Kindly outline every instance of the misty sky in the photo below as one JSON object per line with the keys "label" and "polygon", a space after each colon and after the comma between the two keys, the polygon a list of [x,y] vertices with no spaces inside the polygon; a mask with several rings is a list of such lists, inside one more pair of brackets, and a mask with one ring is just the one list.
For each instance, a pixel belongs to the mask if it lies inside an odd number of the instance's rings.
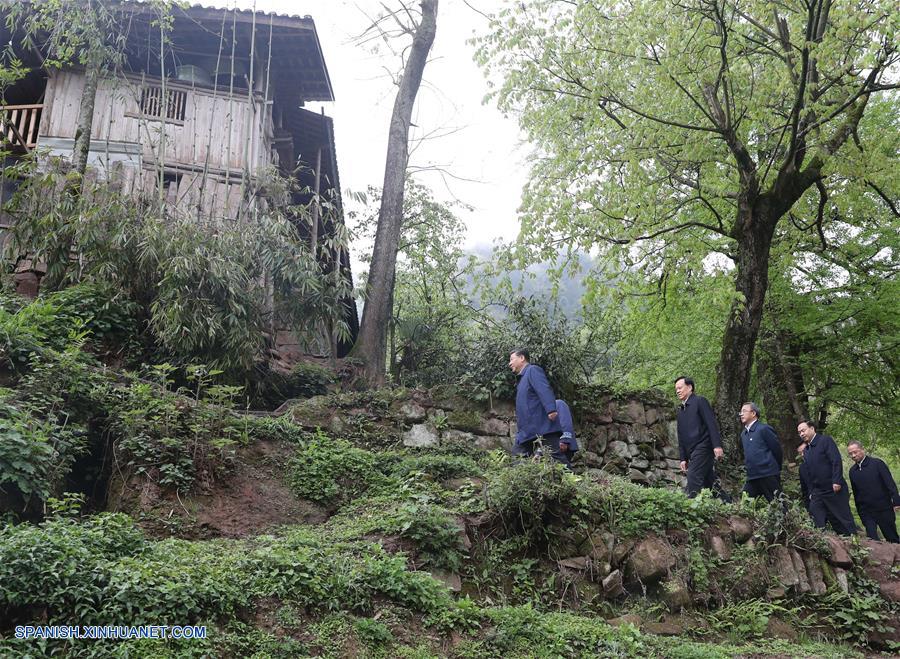
{"label": "misty sky", "polygon": [[[519,131],[514,118],[505,118],[492,106],[481,103],[489,87],[472,58],[473,47],[465,42],[477,31],[485,30],[488,21],[460,0],[440,0],[437,34],[413,117],[414,138],[432,134],[453,133],[420,142],[411,155],[411,168],[438,166],[447,172],[427,171],[416,174],[416,179],[432,188],[439,199],[457,198],[475,209],[463,218],[467,221],[469,246],[493,242],[494,238],[512,239],[518,233],[517,209],[526,174],[526,147],[520,147]],[[363,191],[369,184],[382,185],[389,119],[396,91],[389,74],[400,69],[400,57],[391,53],[382,43],[375,53],[372,45],[359,46],[354,39],[364,31],[381,6],[379,0],[255,0],[257,10],[311,16],[315,21],[337,101],[323,105],[326,113],[334,118],[342,190]],[[204,5],[253,8],[254,0],[203,0]],[[489,11],[502,3],[498,0],[469,0],[482,11]],[[389,7],[397,0],[384,0]]]}

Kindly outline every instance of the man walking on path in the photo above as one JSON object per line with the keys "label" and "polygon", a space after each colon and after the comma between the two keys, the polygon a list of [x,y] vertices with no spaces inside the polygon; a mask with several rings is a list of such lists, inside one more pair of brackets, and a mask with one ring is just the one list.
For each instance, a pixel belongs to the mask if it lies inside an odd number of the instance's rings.
{"label": "man walking on path", "polygon": [[518,377],[516,396],[516,409],[517,431],[512,454],[529,457],[535,453],[534,441],[539,437],[554,455],[560,453],[560,442],[562,430],[558,416],[556,397],[551,388],[545,373],[541,367],[529,363],[529,354],[527,350],[520,349],[510,352],[509,367]]}
{"label": "man walking on path", "polygon": [[823,528],[829,520],[836,532],[842,535],[855,534],[856,528],[849,505],[849,492],[843,476],[841,455],[834,441],[830,436],[818,434],[814,423],[810,421],[802,421],[798,426],[798,433],[807,445],[804,454],[804,473],[809,499],[808,509],[816,527]]}
{"label": "man walking on path", "polygon": [[687,474],[687,483],[685,490],[688,497],[694,498],[701,489],[713,489],[719,497],[726,501],[730,501],[730,497],[722,490],[714,469],[714,459],[720,459],[724,456],[720,435],[712,409],[706,398],[694,394],[694,381],[690,378],[681,375],[675,381],[675,391],[680,403],[677,415],[677,430],[682,472]]}
{"label": "man walking on path", "polygon": [[880,459],[867,455],[860,442],[851,440],[847,449],[849,455],[855,464],[850,467],[849,474],[857,510],[869,538],[879,540],[877,529],[880,528],[885,540],[892,543],[900,543],[896,526],[895,510],[900,509],[900,496],[895,482],[886,464]]}
{"label": "man walking on path", "polygon": [[781,474],[783,458],[782,447],[773,428],[759,420],[760,410],[754,402],[747,402],[741,407],[740,418],[744,428],[741,434],[741,439],[745,458],[746,482],[743,491],[753,498],[764,497],[768,501],[772,501],[781,491]]}

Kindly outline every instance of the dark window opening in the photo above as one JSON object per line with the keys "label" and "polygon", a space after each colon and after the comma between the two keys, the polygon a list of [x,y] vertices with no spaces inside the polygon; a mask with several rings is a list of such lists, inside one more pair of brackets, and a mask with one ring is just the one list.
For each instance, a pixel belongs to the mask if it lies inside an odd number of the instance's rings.
{"label": "dark window opening", "polygon": [[140,110],[141,114],[150,117],[157,117],[177,121],[184,121],[187,95],[185,91],[168,89],[164,92],[161,86],[145,85],[141,89]]}

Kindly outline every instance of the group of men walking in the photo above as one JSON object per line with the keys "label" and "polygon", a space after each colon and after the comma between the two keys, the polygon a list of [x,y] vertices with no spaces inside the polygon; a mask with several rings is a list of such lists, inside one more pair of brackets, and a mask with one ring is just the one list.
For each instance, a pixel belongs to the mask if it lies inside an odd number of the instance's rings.
{"label": "group of men walking", "polygon": [[[849,504],[849,489],[843,475],[843,465],[841,455],[832,437],[818,433],[814,422],[805,420],[798,423],[798,433],[802,441],[798,450],[803,459],[799,472],[803,501],[816,527],[823,528],[828,524],[839,534],[850,535],[857,531]],[[724,499],[729,500],[719,484],[713,461],[724,456],[718,428],[710,404],[705,398],[694,394],[694,382],[683,375],[675,380],[675,391],[680,401],[677,422],[682,471],[687,474],[686,494],[692,498],[702,489],[709,488]],[[900,496],[894,480],[886,464],[881,460],[867,455],[860,442],[852,440],[846,449],[854,464],[849,471],[857,511],[869,537],[877,540],[879,528],[886,541],[899,543],[895,512],[900,507]],[[774,428],[760,421],[760,408],[753,402],[746,402],[738,413],[743,426],[741,438],[745,464],[746,479],[743,491],[752,498],[763,497],[770,502],[782,492],[781,479],[783,450]]]}
{"label": "group of men walking", "polygon": [[[542,447],[567,468],[571,469],[571,460],[578,448],[570,409],[564,401],[557,399],[542,368],[530,363],[527,349],[511,351],[509,365],[518,378],[516,397],[517,432],[513,454],[530,457]],[[833,439],[817,432],[815,423],[804,420],[797,427],[802,442],[798,451],[803,459],[799,473],[804,504],[817,528],[823,528],[829,523],[838,534],[850,535],[857,531],[849,505],[849,489],[844,479],[841,455]],[[685,493],[692,498],[705,488],[726,501],[732,500],[722,487],[715,469],[715,461],[725,456],[714,413],[707,399],[694,393],[694,381],[681,375],[673,382],[678,400],[677,427],[681,470],[686,476]],[[900,506],[900,497],[894,480],[885,462],[867,454],[859,441],[851,441],[846,449],[854,464],[849,471],[857,511],[869,537],[877,540],[879,528],[886,541],[899,543],[895,515]],[[760,420],[760,409],[754,402],[746,402],[738,414],[744,427],[741,433],[746,475],[743,491],[752,498],[762,497],[770,502],[782,493],[781,476],[784,452],[775,430]]]}

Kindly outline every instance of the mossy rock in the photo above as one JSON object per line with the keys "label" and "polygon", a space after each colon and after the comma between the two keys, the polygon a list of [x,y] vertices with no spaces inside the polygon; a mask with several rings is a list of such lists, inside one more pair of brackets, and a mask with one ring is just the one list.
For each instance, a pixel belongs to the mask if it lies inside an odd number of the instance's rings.
{"label": "mossy rock", "polygon": [[447,424],[450,428],[472,432],[476,431],[481,427],[482,418],[481,414],[474,410],[466,409],[451,410],[447,416]]}

